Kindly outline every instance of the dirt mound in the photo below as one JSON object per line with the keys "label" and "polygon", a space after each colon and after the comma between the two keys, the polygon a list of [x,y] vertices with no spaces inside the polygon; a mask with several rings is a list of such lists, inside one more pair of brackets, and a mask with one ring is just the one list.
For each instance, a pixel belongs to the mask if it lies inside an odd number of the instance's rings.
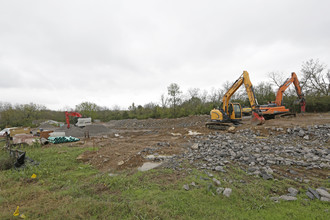
{"label": "dirt mound", "polygon": [[123,161],[122,160],[123,164],[119,163],[120,164],[122,165],[118,165],[118,169],[122,170],[124,169],[128,169],[135,168],[141,166],[142,166],[142,164],[146,161],[140,154],[136,154],[132,156],[128,159],[129,160]]}

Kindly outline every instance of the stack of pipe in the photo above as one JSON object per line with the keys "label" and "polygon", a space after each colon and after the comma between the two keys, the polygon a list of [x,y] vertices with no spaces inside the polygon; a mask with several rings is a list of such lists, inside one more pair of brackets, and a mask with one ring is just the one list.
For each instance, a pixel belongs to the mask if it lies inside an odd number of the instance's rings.
{"label": "stack of pipe", "polygon": [[81,139],[73,137],[59,136],[61,137],[50,137],[48,138],[49,142],[56,144],[62,143],[71,142],[79,141]]}

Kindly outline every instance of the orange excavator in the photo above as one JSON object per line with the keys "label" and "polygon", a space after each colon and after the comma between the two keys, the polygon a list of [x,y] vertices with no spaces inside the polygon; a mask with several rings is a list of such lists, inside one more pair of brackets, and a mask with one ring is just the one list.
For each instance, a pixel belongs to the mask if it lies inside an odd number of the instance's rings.
{"label": "orange excavator", "polygon": [[82,117],[82,115],[80,113],[76,112],[67,112],[66,110],[65,114],[67,126],[68,130],[70,127],[70,125],[69,116],[78,117]]}
{"label": "orange excavator", "polygon": [[296,74],[292,71],[291,77],[286,80],[279,88],[277,92],[276,99],[275,101],[267,105],[262,105],[260,106],[260,110],[262,113],[265,119],[273,119],[277,115],[281,117],[286,116],[290,116],[294,115],[295,117],[295,113],[290,113],[290,110],[286,108],[283,104],[283,94],[288,87],[293,83],[295,87],[298,98],[297,102],[300,103],[301,108],[301,112],[305,112],[306,101],[305,100],[304,95],[299,84],[299,81]]}

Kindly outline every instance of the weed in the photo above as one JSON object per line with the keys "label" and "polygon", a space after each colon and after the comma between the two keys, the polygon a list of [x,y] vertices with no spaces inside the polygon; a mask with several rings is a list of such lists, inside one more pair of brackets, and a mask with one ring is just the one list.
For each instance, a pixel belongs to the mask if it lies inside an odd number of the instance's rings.
{"label": "weed", "polygon": [[41,143],[40,142],[38,139],[35,139],[32,144],[31,147],[36,148],[40,148],[41,147]]}
{"label": "weed", "polygon": [[15,158],[11,157],[9,153],[8,152],[4,150],[0,150],[0,170],[6,170],[10,169],[14,166]]}

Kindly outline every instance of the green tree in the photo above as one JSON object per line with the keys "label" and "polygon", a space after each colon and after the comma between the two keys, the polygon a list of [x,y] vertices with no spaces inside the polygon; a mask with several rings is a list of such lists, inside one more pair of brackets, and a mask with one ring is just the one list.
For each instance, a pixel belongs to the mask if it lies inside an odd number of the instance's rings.
{"label": "green tree", "polygon": [[129,118],[136,118],[137,116],[137,106],[136,108],[134,101],[131,106],[128,107],[129,112],[130,114],[129,113]]}
{"label": "green tree", "polygon": [[168,99],[171,104],[173,112],[173,117],[176,117],[177,113],[177,107],[178,105],[181,101],[181,96],[180,98],[181,93],[179,85],[175,83],[172,83],[167,87],[168,91],[168,95],[171,97]]}
{"label": "green tree", "polygon": [[36,120],[40,119],[43,115],[42,113],[47,111],[46,107],[44,106],[32,103],[28,104],[18,104],[14,106],[8,103],[4,103],[6,104],[1,104],[0,108],[1,114],[0,121],[1,127],[10,126],[29,126],[31,127],[35,125],[32,123]]}
{"label": "green tree", "polygon": [[83,102],[81,103],[75,107],[76,111],[80,113],[85,117],[91,117],[92,119],[96,119],[98,114],[96,113],[101,110],[101,107],[94,103],[90,102]]}
{"label": "green tree", "polygon": [[254,91],[258,102],[260,104],[265,104],[270,101],[274,101],[275,99],[275,94],[270,83],[268,83],[262,82],[258,84],[258,85],[254,87]]}

